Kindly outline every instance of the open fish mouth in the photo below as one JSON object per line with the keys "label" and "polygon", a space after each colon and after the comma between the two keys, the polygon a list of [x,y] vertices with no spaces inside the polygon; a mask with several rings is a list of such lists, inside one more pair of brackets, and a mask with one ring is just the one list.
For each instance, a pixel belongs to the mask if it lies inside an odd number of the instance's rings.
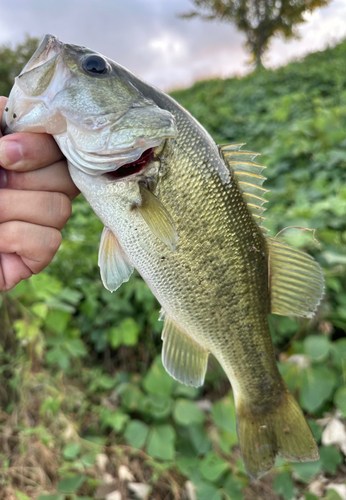
{"label": "open fish mouth", "polygon": [[125,164],[114,171],[106,174],[109,179],[114,180],[122,179],[128,177],[141,173],[149,163],[153,160],[153,156],[154,148],[149,148],[143,152],[141,156],[137,160],[130,163]]}
{"label": "open fish mouth", "polygon": [[54,137],[67,158],[74,166],[85,174],[97,177],[101,175],[105,175],[112,180],[122,179],[139,173],[143,171],[147,165],[151,164],[154,150],[163,144],[167,137],[162,137],[152,140],[146,140],[141,144],[136,147],[113,152],[108,154],[84,152],[76,149],[72,143],[65,137]]}

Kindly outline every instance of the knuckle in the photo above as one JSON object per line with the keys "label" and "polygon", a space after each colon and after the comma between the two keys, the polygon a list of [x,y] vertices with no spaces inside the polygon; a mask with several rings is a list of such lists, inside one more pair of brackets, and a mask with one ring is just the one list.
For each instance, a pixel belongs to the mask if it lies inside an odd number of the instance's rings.
{"label": "knuckle", "polygon": [[71,216],[72,212],[72,207],[69,197],[62,193],[58,193],[59,197],[59,208],[58,212],[59,226],[60,228],[64,227],[67,222]]}
{"label": "knuckle", "polygon": [[0,205],[0,222],[4,222],[10,218],[11,209],[13,205],[11,202],[11,191],[6,189],[2,189],[4,190],[1,190]]}
{"label": "knuckle", "polygon": [[62,236],[60,232],[56,229],[54,229],[50,228],[49,233],[47,236],[46,243],[46,248],[49,255],[53,258],[60,246],[62,241]]}

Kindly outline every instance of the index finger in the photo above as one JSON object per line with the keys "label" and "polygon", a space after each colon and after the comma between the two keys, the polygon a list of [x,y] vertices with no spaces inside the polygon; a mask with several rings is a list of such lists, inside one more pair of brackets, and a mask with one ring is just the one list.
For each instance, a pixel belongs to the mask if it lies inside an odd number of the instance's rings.
{"label": "index finger", "polygon": [[[40,133],[14,133],[0,138],[0,166],[10,170],[25,172],[26,171],[36,170],[59,161],[64,158],[62,153],[51,135]],[[0,114],[2,115],[6,106],[7,99],[0,96]]]}

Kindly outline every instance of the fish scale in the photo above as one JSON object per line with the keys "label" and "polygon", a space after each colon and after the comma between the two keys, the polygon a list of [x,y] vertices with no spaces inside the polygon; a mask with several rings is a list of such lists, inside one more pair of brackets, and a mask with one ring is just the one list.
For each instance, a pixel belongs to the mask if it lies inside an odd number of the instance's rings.
{"label": "fish scale", "polygon": [[17,78],[9,99],[3,126],[6,133],[25,131],[52,133],[68,161],[71,176],[105,226],[101,239],[99,258],[101,277],[106,288],[113,291],[130,278],[134,267],[138,270],[162,306],[163,332],[162,362],[169,374],[184,384],[199,386],[204,382],[209,352],[218,359],[231,382],[235,398],[238,437],[245,467],[251,477],[257,479],[273,467],[277,454],[290,461],[312,461],[318,458],[317,446],[301,411],[278,371],[268,325],[268,312],[312,318],[323,294],[324,282],[320,267],[310,256],[266,235],[262,216],[265,191],[261,174],[264,167],[254,162],[257,153],[240,150],[242,143],[217,147],[210,136],[194,118],[170,97],[140,80],[118,64],[87,48],[63,43],[51,35],[46,35],[37,51]]}

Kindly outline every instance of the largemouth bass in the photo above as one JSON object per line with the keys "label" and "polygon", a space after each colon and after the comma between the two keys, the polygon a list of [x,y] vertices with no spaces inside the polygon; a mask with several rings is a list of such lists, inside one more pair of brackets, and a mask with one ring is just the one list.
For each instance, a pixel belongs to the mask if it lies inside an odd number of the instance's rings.
{"label": "largemouth bass", "polygon": [[147,84],[116,63],[87,48],[63,43],[48,34],[14,83],[4,116],[3,127],[7,133],[24,131],[47,132],[53,135],[68,161],[71,176],[105,226],[101,239],[99,261],[103,283],[111,292],[128,280],[134,268],[138,270],[162,306],[163,330],[163,363],[169,374],[182,383],[197,386],[203,384],[210,351],[220,363],[232,384],[236,405],[238,437],[245,466],[251,478],[258,479],[273,466],[277,454],[289,461],[312,461],[318,459],[317,445],[299,407],[278,371],[268,325],[268,312],[311,318],[323,294],[323,277],[319,266],[310,256],[266,235],[263,226],[263,167],[254,162],[256,154],[240,150],[240,144],[218,147],[199,123],[169,96]]}

